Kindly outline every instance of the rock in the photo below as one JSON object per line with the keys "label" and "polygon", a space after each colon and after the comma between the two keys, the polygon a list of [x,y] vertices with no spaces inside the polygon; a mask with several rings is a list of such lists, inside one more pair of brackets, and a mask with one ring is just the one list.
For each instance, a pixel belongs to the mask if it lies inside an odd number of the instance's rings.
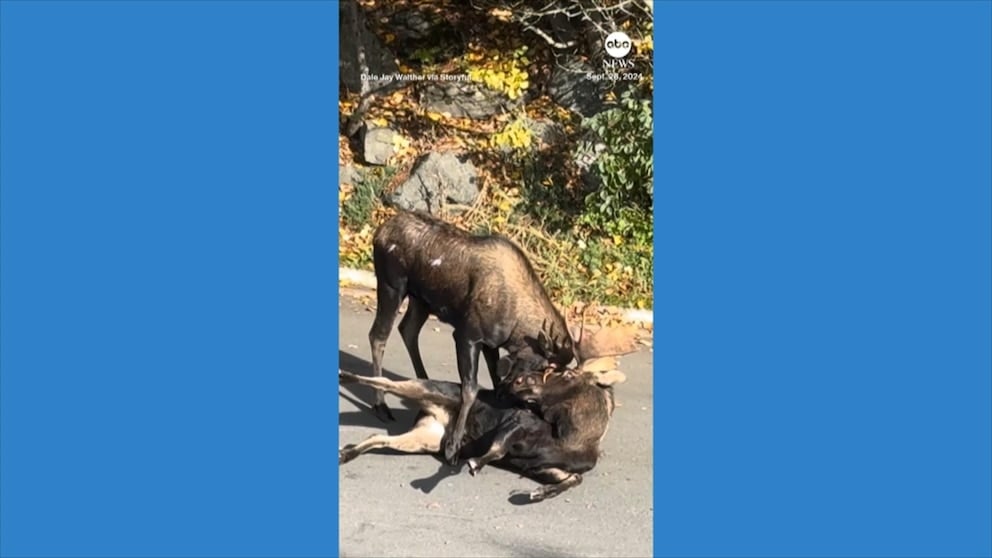
{"label": "rock", "polygon": [[418,10],[398,11],[393,17],[393,24],[398,33],[402,38],[419,39],[427,38],[431,34],[432,28],[431,22]]}
{"label": "rock", "polygon": [[546,146],[553,147],[558,145],[566,139],[566,134],[563,126],[559,123],[551,120],[542,119],[540,120],[533,120],[529,122],[529,128],[534,137]]}
{"label": "rock", "polygon": [[437,215],[445,201],[465,205],[473,204],[479,194],[477,183],[477,171],[470,161],[463,161],[452,153],[430,153],[420,158],[415,164],[408,179],[389,196],[389,202],[405,210],[424,210]]}
{"label": "rock", "polygon": [[598,173],[595,164],[603,152],[607,150],[607,146],[596,134],[589,130],[584,136],[576,149],[573,153],[573,157],[575,164],[579,171],[580,178],[587,191],[594,191],[600,188],[602,184],[602,180]]}
{"label": "rock", "polygon": [[389,25],[396,37],[391,46],[398,52],[404,53],[405,57],[425,61],[452,54],[452,49],[460,53],[464,48],[460,32],[454,27],[445,14],[412,8],[400,9],[391,16]]}
{"label": "rock", "polygon": [[[363,80],[363,73],[368,79],[368,74],[392,74],[398,70],[393,54],[385,47],[375,34],[369,30],[363,10],[354,0],[345,0],[340,3],[340,48],[339,55],[341,84],[351,93],[358,93],[375,90],[387,86],[389,82],[382,80]],[[367,88],[363,91],[363,82]]]}
{"label": "rock", "polygon": [[563,107],[587,117],[591,116],[603,110],[603,102],[602,98],[607,86],[605,81],[594,81],[586,78],[588,73],[596,74],[600,73],[589,64],[577,59],[572,59],[559,66],[556,66],[552,72],[548,88],[549,95],[554,102]]}
{"label": "rock", "polygon": [[339,175],[339,189],[345,186],[349,186],[353,187],[356,186],[362,182],[362,175],[356,168],[351,165],[345,165],[340,168]]}
{"label": "rock", "polygon": [[440,113],[448,113],[452,116],[460,118],[485,119],[491,116],[514,108],[522,102],[520,98],[511,101],[505,94],[490,89],[480,84],[468,82],[447,82],[445,83],[424,83],[420,89],[420,101],[427,110]]}
{"label": "rock", "polygon": [[377,165],[385,165],[388,161],[395,153],[395,148],[394,139],[397,133],[387,127],[379,127],[366,123],[364,128],[362,140],[362,156],[364,161],[370,164]]}

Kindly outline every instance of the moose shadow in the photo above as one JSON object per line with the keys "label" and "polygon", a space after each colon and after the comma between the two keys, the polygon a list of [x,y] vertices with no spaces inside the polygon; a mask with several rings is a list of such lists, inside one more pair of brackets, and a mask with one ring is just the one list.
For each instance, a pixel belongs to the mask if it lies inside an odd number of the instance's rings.
{"label": "moose shadow", "polygon": [[[358,384],[350,384],[339,389],[339,395],[360,409],[340,413],[339,425],[385,429],[389,435],[397,435],[407,432],[421,416],[419,409],[410,407],[410,403],[400,400],[401,408],[391,405],[396,421],[383,422],[373,414],[370,402],[374,396],[374,389]],[[439,468],[432,476],[412,481],[410,486],[428,494],[446,478],[459,474],[463,466],[453,467],[445,463],[439,455],[431,455],[438,462]],[[372,365],[370,361],[345,351],[339,351],[339,368],[344,371],[362,375],[372,376]],[[369,450],[369,454],[378,454],[402,456],[407,454],[386,448]],[[382,376],[395,380],[404,380],[409,378],[384,368]]]}
{"label": "moose shadow", "polygon": [[[410,407],[409,403],[401,400],[402,409],[390,404],[397,421],[383,422],[374,415],[371,408],[375,390],[369,387],[358,384],[350,384],[339,388],[339,395],[357,407],[359,411],[344,412],[340,414],[339,424],[345,426],[356,426],[386,429],[389,435],[395,435],[403,433],[411,428],[419,414],[418,410]],[[339,369],[358,375],[371,376],[373,371],[371,362],[348,352],[339,350]],[[383,368],[383,377],[395,380],[403,380],[410,379],[387,369]],[[399,453],[386,450],[372,450],[377,453]]]}

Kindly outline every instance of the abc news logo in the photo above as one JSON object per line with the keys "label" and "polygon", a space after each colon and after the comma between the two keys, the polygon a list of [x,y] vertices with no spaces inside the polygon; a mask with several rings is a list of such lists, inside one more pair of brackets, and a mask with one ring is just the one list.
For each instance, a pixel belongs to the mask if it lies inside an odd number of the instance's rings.
{"label": "abc news logo", "polygon": [[634,65],[632,60],[623,60],[623,58],[629,54],[633,46],[633,43],[627,34],[621,31],[616,31],[609,34],[606,38],[604,44],[606,52],[613,60],[608,59],[603,61],[603,66],[610,69],[625,68],[632,68]]}

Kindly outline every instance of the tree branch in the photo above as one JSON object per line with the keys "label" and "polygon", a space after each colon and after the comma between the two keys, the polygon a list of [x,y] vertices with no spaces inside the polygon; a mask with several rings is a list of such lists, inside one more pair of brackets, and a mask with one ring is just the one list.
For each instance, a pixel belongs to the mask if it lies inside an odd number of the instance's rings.
{"label": "tree branch", "polygon": [[545,42],[554,48],[559,49],[566,49],[575,46],[576,42],[574,41],[570,41],[566,43],[562,43],[557,41],[545,32],[531,24],[523,22],[521,22],[524,28],[536,34],[546,41]]}

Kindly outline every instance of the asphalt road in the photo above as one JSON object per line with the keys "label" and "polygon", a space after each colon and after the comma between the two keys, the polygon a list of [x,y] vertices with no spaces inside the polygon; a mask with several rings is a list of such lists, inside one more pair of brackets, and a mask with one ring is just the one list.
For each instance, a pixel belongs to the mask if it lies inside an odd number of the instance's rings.
{"label": "asphalt road", "polygon": [[[459,473],[435,456],[399,454],[386,450],[369,452],[340,468],[340,556],[345,557],[579,557],[591,556],[648,557],[652,555],[652,399],[651,352],[646,349],[623,357],[620,364],[628,380],[616,387],[617,408],[603,444],[603,456],[581,485],[547,501],[523,505],[511,502],[510,491],[534,488],[538,483],[497,467],[488,467],[472,478],[464,465]],[[348,386],[340,391],[340,444],[355,443],[376,432],[400,433],[411,426],[415,413],[391,395],[386,400],[398,421],[389,425],[379,422],[368,410],[372,392],[362,386]],[[370,351],[367,336],[374,314],[353,297],[341,295],[340,342],[341,369],[360,374],[371,374]],[[431,318],[421,333],[421,350],[430,378],[457,381],[451,328]],[[395,327],[386,347],[384,366],[387,377],[413,377],[412,365]],[[480,384],[491,387],[484,363],[480,367]]]}

